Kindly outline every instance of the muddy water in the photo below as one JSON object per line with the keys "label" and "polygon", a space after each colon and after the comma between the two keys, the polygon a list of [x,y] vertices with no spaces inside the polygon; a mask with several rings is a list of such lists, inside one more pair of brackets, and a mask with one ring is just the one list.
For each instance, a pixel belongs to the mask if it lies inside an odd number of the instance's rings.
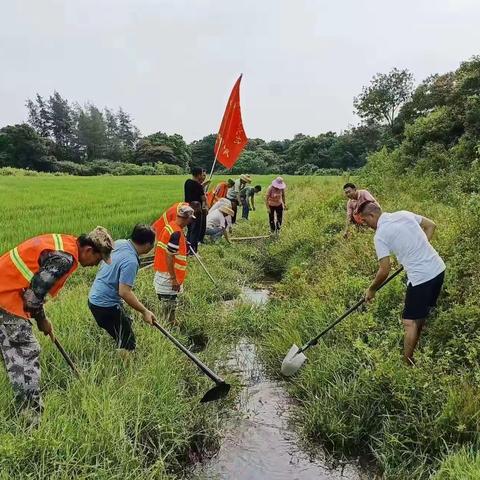
{"label": "muddy water", "polygon": [[[350,464],[333,466],[328,464],[323,452],[316,452],[314,456],[307,454],[300,448],[297,436],[288,421],[288,411],[290,404],[287,394],[281,383],[268,379],[258,358],[255,346],[248,339],[241,339],[231,353],[228,365],[232,373],[236,373],[244,386],[240,392],[235,411],[227,418],[220,449],[212,458],[197,466],[192,479],[199,480],[207,479],[238,480],[316,480],[330,479],[358,480],[363,478],[356,466]],[[268,290],[258,290],[244,289],[240,299],[260,308],[268,301]]]}

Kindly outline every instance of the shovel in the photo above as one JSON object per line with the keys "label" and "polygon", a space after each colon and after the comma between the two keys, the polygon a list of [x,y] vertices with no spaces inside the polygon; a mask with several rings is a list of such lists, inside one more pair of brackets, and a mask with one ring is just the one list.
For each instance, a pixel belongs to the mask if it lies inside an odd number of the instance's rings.
{"label": "shovel", "polygon": [[[360,307],[365,301],[364,297],[350,308],[336,320],[315,337],[306,343],[300,350],[297,345],[294,344],[290,349],[282,362],[281,371],[283,375],[288,377],[294,375],[301,367],[307,358],[303,353],[308,349],[316,345],[321,337],[323,336],[349,315]],[[384,281],[377,290],[381,288],[402,272],[403,267],[401,267]]]}
{"label": "shovel", "polygon": [[201,371],[211,379],[216,385],[205,393],[200,402],[204,403],[218,400],[225,397],[229,392],[231,385],[226,382],[212,371],[204,364],[191,352],[185,347],[163,327],[158,322],[154,321],[153,326],[159,330],[178,348],[191,360],[199,367]]}

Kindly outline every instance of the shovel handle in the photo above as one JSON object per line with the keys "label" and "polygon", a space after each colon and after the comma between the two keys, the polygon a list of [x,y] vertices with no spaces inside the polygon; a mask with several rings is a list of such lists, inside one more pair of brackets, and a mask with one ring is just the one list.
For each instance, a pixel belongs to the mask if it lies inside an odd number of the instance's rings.
{"label": "shovel handle", "polygon": [[211,370],[183,345],[164,328],[157,322],[153,320],[153,326],[159,330],[178,348],[191,360],[199,367],[201,371],[207,375],[210,379],[214,381],[217,385],[226,383],[225,381]]}
{"label": "shovel handle", "polygon": [[[363,304],[365,303],[365,296],[355,304],[351,307],[343,314],[336,320],[315,337],[304,345],[297,353],[302,353],[309,348],[316,345],[321,337],[325,335],[329,331],[333,328],[344,319],[356,310]],[[404,270],[402,266],[391,275],[379,286],[377,290],[379,290],[388,283],[399,274]]]}
{"label": "shovel handle", "polygon": [[207,275],[215,286],[218,287],[218,286],[215,280],[209,272],[206,267],[203,263],[198,254],[194,250],[189,243],[189,248],[191,252],[195,257],[200,264]]}

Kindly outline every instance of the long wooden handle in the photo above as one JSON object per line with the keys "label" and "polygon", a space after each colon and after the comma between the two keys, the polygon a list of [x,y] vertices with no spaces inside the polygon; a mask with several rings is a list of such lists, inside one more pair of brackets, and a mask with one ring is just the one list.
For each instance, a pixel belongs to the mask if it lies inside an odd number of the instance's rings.
{"label": "long wooden handle", "polygon": [[52,341],[55,345],[76,376],[80,377],[80,374],[74,363],[61,344],[58,340],[53,334],[54,333],[50,333],[49,335]]}
{"label": "long wooden handle", "polygon": [[178,348],[186,355],[212,380],[217,384],[222,384],[226,382],[211,370],[183,345],[164,328],[157,322],[155,320],[152,325],[163,333],[168,339],[174,343],[174,345]]}

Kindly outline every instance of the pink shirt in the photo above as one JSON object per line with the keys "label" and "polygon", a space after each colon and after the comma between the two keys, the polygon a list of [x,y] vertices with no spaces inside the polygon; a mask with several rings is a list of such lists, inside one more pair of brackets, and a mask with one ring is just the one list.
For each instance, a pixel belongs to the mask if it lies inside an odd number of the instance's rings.
{"label": "pink shirt", "polygon": [[283,190],[279,189],[276,188],[271,185],[268,189],[266,194],[267,198],[267,202],[269,206],[278,206],[283,205]]}
{"label": "pink shirt", "polygon": [[358,196],[357,200],[349,199],[347,203],[347,217],[351,220],[353,220],[353,216],[355,212],[358,205],[362,204],[367,201],[378,203],[374,197],[366,190],[357,190]]}

